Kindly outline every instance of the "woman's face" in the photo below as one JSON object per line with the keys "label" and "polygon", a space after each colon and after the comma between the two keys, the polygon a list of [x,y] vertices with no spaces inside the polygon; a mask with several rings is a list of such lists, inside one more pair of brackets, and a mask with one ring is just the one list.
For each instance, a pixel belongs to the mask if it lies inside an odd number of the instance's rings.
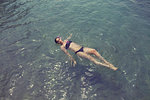
{"label": "woman's face", "polygon": [[59,37],[57,38],[56,39],[57,43],[60,44],[61,38]]}

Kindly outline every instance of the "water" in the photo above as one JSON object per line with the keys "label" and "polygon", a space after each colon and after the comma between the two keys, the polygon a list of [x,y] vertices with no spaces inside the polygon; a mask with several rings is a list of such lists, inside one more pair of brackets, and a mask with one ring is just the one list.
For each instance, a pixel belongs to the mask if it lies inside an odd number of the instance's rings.
{"label": "water", "polygon": [[[0,100],[113,100],[138,100],[150,100],[150,67],[149,69],[150,61],[150,19],[150,0],[1,0],[0,3]],[[84,46],[94,48],[100,52],[102,56],[119,68],[119,70],[115,72],[103,67],[97,66],[85,59],[80,58],[70,52],[78,63],[76,67],[72,67],[68,58],[59,48],[59,46],[54,43],[54,38],[59,35],[64,39],[69,36],[69,32],[73,34],[72,40]]]}

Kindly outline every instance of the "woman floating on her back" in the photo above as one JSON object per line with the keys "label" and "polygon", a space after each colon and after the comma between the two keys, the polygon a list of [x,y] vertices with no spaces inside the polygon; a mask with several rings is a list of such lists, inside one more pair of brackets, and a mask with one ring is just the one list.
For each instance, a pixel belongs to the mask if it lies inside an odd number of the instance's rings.
{"label": "woman floating on her back", "polygon": [[[71,39],[72,33],[67,39],[63,41],[60,37],[56,37],[55,40],[56,43],[61,45],[60,47],[62,51],[66,52],[64,53],[68,55],[71,61],[73,61],[73,66],[75,66],[76,62],[73,57],[68,53],[70,52],[67,52],[67,49],[69,49],[75,52],[75,54],[81,57],[86,58],[93,62],[97,65],[104,66],[114,70],[117,70],[117,68],[113,65],[104,59],[95,49],[86,47],[83,47],[71,41],[68,40]],[[99,58],[99,59],[103,61],[103,63],[96,60],[95,58],[90,55],[91,54],[92,54]]]}

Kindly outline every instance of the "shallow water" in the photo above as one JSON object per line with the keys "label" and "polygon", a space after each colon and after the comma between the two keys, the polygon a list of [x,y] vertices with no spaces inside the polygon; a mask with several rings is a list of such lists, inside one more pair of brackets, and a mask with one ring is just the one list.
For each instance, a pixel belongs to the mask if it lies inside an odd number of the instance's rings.
{"label": "shallow water", "polygon": [[[113,100],[138,100],[150,100],[150,87],[150,45],[150,0],[74,0],[1,0],[0,3],[0,100]],[[54,38],[57,36],[61,36],[64,40],[70,33],[73,33],[72,40],[84,46],[94,48],[100,52],[104,58],[119,68],[119,70],[115,72],[101,66],[97,66],[85,59],[80,58],[70,52],[77,61],[76,67],[72,67],[68,58],[60,49],[59,46],[54,43]]]}

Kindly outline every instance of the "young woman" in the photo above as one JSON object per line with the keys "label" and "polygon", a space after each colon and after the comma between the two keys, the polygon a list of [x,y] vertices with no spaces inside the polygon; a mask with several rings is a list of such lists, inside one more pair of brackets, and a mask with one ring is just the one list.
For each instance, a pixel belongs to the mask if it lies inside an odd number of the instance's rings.
{"label": "young woman", "polygon": [[[56,43],[61,45],[60,47],[62,51],[66,52],[64,53],[68,55],[72,63],[73,60],[73,66],[75,66],[76,62],[72,56],[66,51],[69,49],[75,52],[75,54],[81,57],[89,59],[91,61],[97,65],[104,66],[114,70],[117,70],[117,68],[113,65],[104,59],[95,49],[86,47],[83,47],[75,43],[76,42],[69,41],[70,38],[71,40],[72,33],[67,39],[63,41],[60,37],[56,37],[55,40]],[[93,57],[91,56],[92,54],[96,56],[98,58],[103,61],[103,63],[98,61]]]}

